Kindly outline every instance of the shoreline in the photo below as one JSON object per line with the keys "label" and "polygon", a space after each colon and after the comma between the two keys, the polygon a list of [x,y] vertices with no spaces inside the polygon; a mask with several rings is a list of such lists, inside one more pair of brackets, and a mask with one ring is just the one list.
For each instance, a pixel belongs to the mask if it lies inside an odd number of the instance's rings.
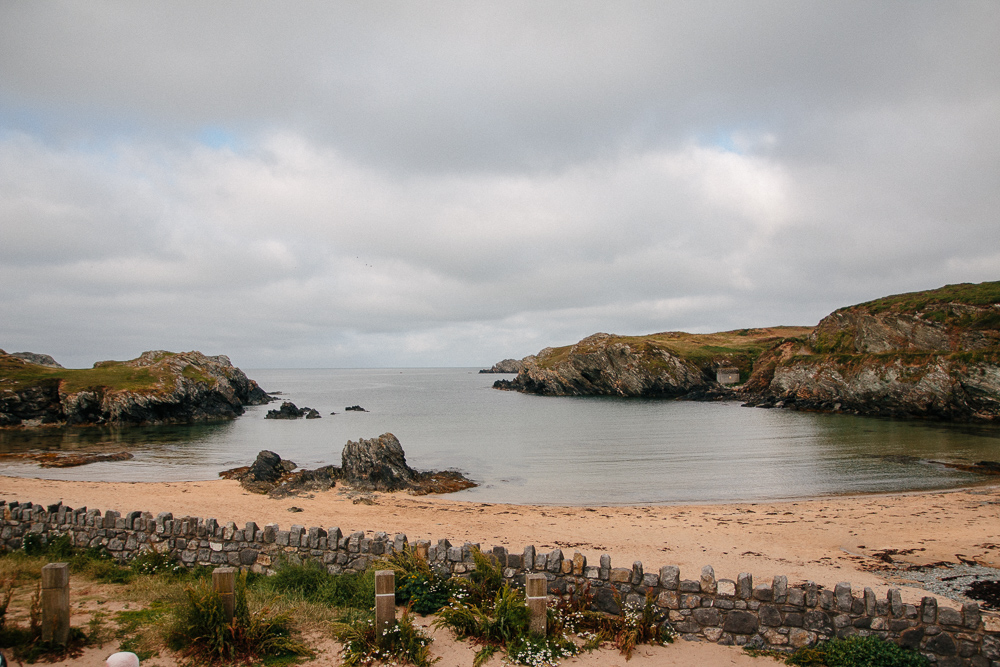
{"label": "shoreline", "polygon": [[921,565],[959,561],[958,556],[1000,569],[1000,484],[986,484],[958,489],[877,494],[822,496],[817,498],[716,504],[602,506],[517,505],[387,493],[358,493],[339,486],[329,491],[277,500],[247,492],[233,480],[181,482],[77,482],[0,475],[0,500],[64,505],[104,510],[162,512],[243,523],[339,527],[345,534],[358,530],[406,534],[411,544],[419,539],[480,543],[484,549],[501,545],[517,553],[530,544],[541,550],[561,549],[568,558],[578,551],[595,565],[602,554],[609,554],[615,567],[629,567],[638,559],[649,572],[665,565],[680,566],[682,578],[697,578],[703,565],[713,565],[718,577],[735,580],[740,572],[750,572],[758,582],[783,574],[791,581],[810,580],[831,589],[840,581],[871,587],[881,596],[890,587],[900,587],[905,600],[915,602],[928,592],[890,579],[878,554],[894,551],[895,560]]}

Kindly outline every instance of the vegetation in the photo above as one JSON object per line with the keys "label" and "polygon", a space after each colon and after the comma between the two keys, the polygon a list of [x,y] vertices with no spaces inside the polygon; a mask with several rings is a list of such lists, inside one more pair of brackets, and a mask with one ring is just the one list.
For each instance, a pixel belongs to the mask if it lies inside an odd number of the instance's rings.
{"label": "vegetation", "polygon": [[372,617],[338,626],[338,638],[344,645],[343,664],[347,666],[381,664],[412,664],[418,667],[426,667],[440,660],[440,658],[431,659],[429,651],[431,640],[422,629],[415,626],[408,607],[400,619],[386,630],[379,634]]}
{"label": "vegetation", "polygon": [[508,662],[524,665],[552,665],[583,650],[592,650],[605,643],[611,643],[628,659],[637,645],[642,643],[661,644],[673,641],[676,634],[650,596],[639,606],[618,603],[623,613],[617,617],[590,610],[592,597],[587,586],[570,600],[564,600],[548,610],[547,633],[544,637],[529,631],[530,614],[524,596],[503,580],[500,567],[494,560],[474,549],[475,571],[465,585],[465,590],[456,593],[448,607],[442,608],[434,624],[452,629],[460,638],[470,638],[483,647],[477,652],[474,665],[478,666],[499,651],[505,651]]}
{"label": "vegetation", "polygon": [[227,621],[222,596],[213,589],[209,579],[203,579],[188,587],[186,601],[174,610],[174,617],[166,635],[167,647],[204,662],[248,662],[263,658],[310,654],[306,646],[291,636],[290,617],[288,613],[273,613],[270,604],[251,610],[247,595],[247,575],[243,572],[235,581],[235,612],[232,621]]}
{"label": "vegetation", "polygon": [[819,643],[814,647],[804,647],[797,650],[785,660],[786,664],[802,667],[929,667],[930,663],[928,659],[916,651],[904,648],[875,636],[863,637],[856,636],[845,639],[835,639]]}
{"label": "vegetation", "polygon": [[[73,369],[55,368],[33,364],[7,354],[0,354],[0,389],[10,389],[14,390],[55,385],[66,393],[103,389],[113,391],[146,392],[154,391],[173,386],[174,372],[162,365],[146,366],[134,366],[130,362],[112,361],[97,362],[91,369]],[[196,366],[187,364],[180,373],[186,378],[198,382],[211,382],[211,376]],[[158,361],[177,354],[166,352],[155,359]]]}
{"label": "vegetation", "polygon": [[901,312],[913,312],[926,311],[931,305],[946,304],[961,304],[977,306],[984,306],[1000,303],[1000,281],[973,284],[965,283],[945,286],[937,289],[889,296],[840,309],[835,312],[841,312],[862,309],[875,313],[891,310]]}
{"label": "vegetation", "polygon": [[[611,336],[611,342],[627,344],[635,351],[648,356],[653,365],[662,359],[658,354],[663,351],[686,360],[706,372],[720,363],[739,368],[742,381],[747,378],[756,359],[764,352],[785,339],[807,336],[813,331],[812,327],[779,326],[767,328],[745,329],[708,334],[693,334],[682,332],[666,332],[641,336]],[[538,365],[544,369],[552,369],[567,361],[571,354],[584,355],[600,351],[609,343],[605,339],[590,337],[570,346],[549,349],[538,356]]]}

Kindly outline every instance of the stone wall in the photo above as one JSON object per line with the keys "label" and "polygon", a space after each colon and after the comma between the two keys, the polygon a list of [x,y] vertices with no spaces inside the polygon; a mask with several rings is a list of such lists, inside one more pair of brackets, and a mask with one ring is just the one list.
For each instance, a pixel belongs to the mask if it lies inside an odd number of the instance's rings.
{"label": "stone wall", "polygon": [[[497,546],[487,551],[502,565],[505,578],[521,586],[527,573],[545,573],[551,595],[591,594],[595,608],[611,613],[620,613],[616,597],[626,604],[639,604],[651,593],[684,639],[788,650],[829,638],[873,634],[920,651],[941,667],[1000,667],[1000,615],[981,612],[976,604],[966,604],[959,610],[939,606],[933,597],[924,597],[920,605],[903,604],[899,591],[892,588],[882,600],[869,588],[856,592],[848,582],[829,590],[809,581],[790,585],[786,577],[777,575],[771,582],[755,584],[750,574],[740,574],[736,581],[716,578],[711,566],[704,567],[697,579],[681,579],[679,568],[669,565],[647,572],[638,560],[629,568],[615,568],[605,553],[594,566],[579,552],[568,558],[559,549],[543,554],[530,545],[518,554]],[[232,565],[268,574],[282,556],[290,560],[311,559],[323,563],[332,574],[360,570],[389,553],[411,546],[439,571],[457,577],[473,571],[473,544],[453,545],[447,540],[408,542],[406,535],[359,531],[344,535],[339,528],[259,526],[251,521],[242,527],[214,520],[161,514],[74,509],[61,505],[44,506],[0,501],[0,547],[6,550],[21,548],[25,534],[36,533],[45,541],[65,533],[78,547],[102,547],[125,561],[150,548],[169,552],[185,565]]]}

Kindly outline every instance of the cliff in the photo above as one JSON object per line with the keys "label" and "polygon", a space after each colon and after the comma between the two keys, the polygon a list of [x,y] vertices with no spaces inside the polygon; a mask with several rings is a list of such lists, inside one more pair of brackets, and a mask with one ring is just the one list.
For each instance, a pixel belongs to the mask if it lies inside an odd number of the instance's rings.
{"label": "cliff", "polygon": [[93,369],[65,369],[33,363],[0,351],[0,427],[32,427],[44,425],[123,424],[150,424],[183,423],[234,418],[244,412],[244,405],[266,404],[271,398],[225,356],[207,356],[197,352],[175,353],[163,351],[150,351],[131,361],[107,361],[95,363]]}
{"label": "cliff", "polygon": [[758,358],[752,375],[744,387],[749,405],[791,407],[799,409],[852,412],[871,415],[969,420],[990,420],[1000,417],[1000,282],[952,285],[935,290],[897,295],[840,309],[823,319],[810,336],[782,343]]}
{"label": "cliff", "polygon": [[716,367],[723,366],[739,368],[743,377],[748,376],[757,357],[776,343],[790,336],[800,336],[812,332],[810,327],[776,327],[765,329],[749,329],[711,334],[691,334],[680,332],[667,332],[645,336],[619,336],[603,333],[594,334],[571,346],[545,349],[522,360],[523,367],[514,380],[498,380],[493,387],[545,395],[595,395],[665,397],[687,396],[720,389],[714,382]]}

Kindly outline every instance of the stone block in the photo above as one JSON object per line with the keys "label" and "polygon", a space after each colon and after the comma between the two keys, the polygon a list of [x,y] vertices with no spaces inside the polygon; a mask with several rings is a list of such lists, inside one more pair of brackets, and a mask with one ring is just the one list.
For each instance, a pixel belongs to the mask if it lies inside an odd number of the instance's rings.
{"label": "stone block", "polygon": [[780,611],[775,606],[764,604],[758,610],[758,616],[762,624],[768,626],[778,626],[782,625],[782,616]]}
{"label": "stone block", "polygon": [[659,578],[658,574],[654,573],[644,573],[642,581],[640,585],[649,588],[655,588],[659,582]]}
{"label": "stone block", "polygon": [[903,605],[901,595],[899,589],[889,589],[887,597],[888,599],[890,614],[894,617],[901,617],[903,614]]}
{"label": "stone block", "polygon": [[719,626],[722,622],[722,613],[717,609],[709,607],[710,608],[697,608],[692,611],[692,618],[701,626]]}
{"label": "stone block", "polygon": [[717,594],[717,584],[714,569],[711,565],[706,565],[701,569],[700,583],[700,592],[711,595]]}
{"label": "stone block", "polygon": [[962,611],[963,623],[964,627],[970,630],[977,630],[981,622],[981,614],[980,609],[977,603],[968,603],[963,604]]}
{"label": "stone block", "polygon": [[659,577],[660,586],[666,590],[678,590],[680,579],[680,571],[678,567],[674,566],[665,566],[660,568]]}
{"label": "stone block", "polygon": [[812,632],[798,628],[792,628],[788,634],[789,644],[796,649],[816,643],[818,636]]}
{"label": "stone block", "polygon": [[583,576],[584,576],[588,579],[598,579],[600,575],[600,568],[596,566],[588,566],[584,568]]}
{"label": "stone block", "polygon": [[275,543],[279,546],[290,546],[290,532],[286,530],[280,530],[276,532],[275,539]]}
{"label": "stone block", "polygon": [[748,635],[756,633],[758,628],[758,620],[755,615],[746,611],[734,610],[727,613],[723,626],[723,632],[730,633],[736,635]]}
{"label": "stone block", "polygon": [[641,585],[644,573],[643,569],[643,565],[641,561],[634,561],[632,568],[631,584],[635,586]]}
{"label": "stone block", "polygon": [[937,622],[942,625],[951,626],[963,626],[963,619],[962,615],[959,611],[949,607],[942,607],[938,609]]}
{"label": "stone block", "polygon": [[529,570],[534,568],[536,552],[534,545],[528,545],[523,549],[522,560],[524,569]]}
{"label": "stone block", "polygon": [[585,556],[579,552],[575,552],[572,559],[573,569],[572,573],[577,576],[583,575],[585,570],[587,567],[587,560]]}
{"label": "stone block", "polygon": [[772,584],[772,598],[775,603],[784,603],[787,601],[788,591],[788,584],[787,577],[783,575],[779,575],[774,577]]}
{"label": "stone block", "polygon": [[675,591],[664,591],[659,594],[656,603],[658,607],[670,609],[679,609],[679,594]]}
{"label": "stone block", "polygon": [[702,598],[698,595],[680,594],[680,609],[694,609],[700,607]]}
{"label": "stone block", "polygon": [[561,549],[555,549],[547,555],[545,568],[547,572],[556,573],[560,573],[562,570],[563,555]]}
{"label": "stone block", "polygon": [[736,584],[736,596],[740,599],[746,600],[751,598],[753,593],[753,582],[752,575],[748,573],[739,573]]}
{"label": "stone block", "polygon": [[613,583],[627,583],[631,581],[632,571],[625,568],[614,568],[610,570],[609,580]]}
{"label": "stone block", "polygon": [[759,584],[753,588],[753,599],[764,602],[768,602],[772,600],[772,590],[769,584]]}
{"label": "stone block", "polygon": [[701,585],[700,580],[681,580],[678,587],[678,590],[683,593],[697,593],[701,592]]}

